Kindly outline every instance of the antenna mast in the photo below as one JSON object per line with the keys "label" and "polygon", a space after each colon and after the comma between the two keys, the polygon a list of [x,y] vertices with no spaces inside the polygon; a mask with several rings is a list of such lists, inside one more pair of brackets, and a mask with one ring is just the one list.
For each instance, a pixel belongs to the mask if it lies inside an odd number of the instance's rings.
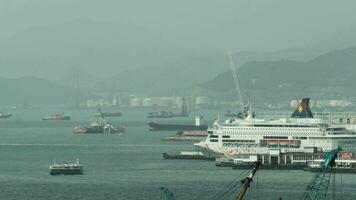
{"label": "antenna mast", "polygon": [[245,108],[245,107],[244,103],[240,86],[240,82],[238,78],[238,75],[235,64],[234,64],[232,56],[230,51],[227,51],[227,55],[229,60],[229,66],[232,72],[233,77],[235,85],[236,92],[238,100],[240,100],[241,110],[243,113]]}

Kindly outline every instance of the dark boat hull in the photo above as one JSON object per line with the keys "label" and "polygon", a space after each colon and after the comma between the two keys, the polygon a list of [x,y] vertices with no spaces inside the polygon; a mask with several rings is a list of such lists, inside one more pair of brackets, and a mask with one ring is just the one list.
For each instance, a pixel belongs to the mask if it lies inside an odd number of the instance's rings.
{"label": "dark boat hull", "polygon": [[76,174],[80,175],[84,174],[84,172],[82,168],[76,168],[72,169],[51,169],[49,173],[52,175],[78,175]]}
{"label": "dark boat hull", "polygon": [[[300,164],[263,164],[258,168],[260,169],[277,170],[300,170],[305,168],[306,166],[305,162]],[[233,164],[232,169],[250,169],[252,164],[253,163],[245,163],[241,164]]]}
{"label": "dark boat hull", "polygon": [[181,113],[179,114],[172,114],[172,117],[189,117],[189,114]]}
{"label": "dark boat hull", "polygon": [[[115,112],[109,113],[103,112],[105,113],[102,113],[104,117],[121,117],[122,115],[122,113],[120,112]],[[96,117],[100,117],[101,116],[100,113],[96,113],[95,115]]]}
{"label": "dark boat hull", "polygon": [[213,159],[206,157],[203,155],[189,155],[173,154],[163,153],[162,155],[164,159],[180,159],[197,160],[213,160]]}
{"label": "dark boat hull", "polygon": [[205,125],[194,125],[176,124],[160,124],[153,122],[151,122],[147,124],[149,124],[151,132],[152,131],[160,131],[164,130],[169,131],[184,131],[201,130],[207,130],[208,127]]}
{"label": "dark boat hull", "polygon": [[4,115],[0,115],[0,119],[4,119],[12,117],[12,114],[2,114]]}
{"label": "dark boat hull", "polygon": [[[333,171],[331,172],[340,173],[356,173],[356,168],[335,168],[331,169]],[[318,172],[322,172],[322,168],[306,167],[302,170],[306,171],[320,173]]]}
{"label": "dark boat hull", "polygon": [[95,134],[114,133],[123,133],[125,132],[125,128],[118,128],[107,130],[103,130],[105,129],[100,126],[96,127],[84,127],[78,128],[74,130],[75,133],[88,134]]}

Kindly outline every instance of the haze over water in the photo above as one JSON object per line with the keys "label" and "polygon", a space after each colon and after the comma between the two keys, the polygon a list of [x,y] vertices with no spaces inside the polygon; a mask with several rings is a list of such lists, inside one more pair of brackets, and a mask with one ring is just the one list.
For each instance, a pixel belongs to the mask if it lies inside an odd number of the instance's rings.
{"label": "haze over water", "polygon": [[[272,112],[284,112],[289,116],[297,101],[306,97],[310,98],[313,112],[347,113],[356,119],[356,94],[355,90],[356,60],[356,0],[225,0],[221,1],[211,0],[108,0],[102,1],[74,0],[0,0],[0,112],[13,114],[11,118],[0,120],[0,199],[13,200],[83,199],[87,200],[116,199],[159,199],[161,186],[170,188],[177,200],[202,199],[216,199],[229,189],[229,199],[234,199],[240,188],[240,182],[249,171],[215,167],[213,161],[185,160],[166,160],[161,157],[164,152],[195,151],[193,142],[168,142],[161,139],[176,133],[163,131],[149,132],[147,123],[151,121],[193,124],[195,115],[203,115],[210,126],[213,120],[222,117],[228,109],[233,113],[240,111],[242,102],[249,102],[258,117],[267,117]],[[299,199],[314,174],[302,171],[260,170],[248,191],[246,199],[274,200],[279,198],[291,200]],[[127,131],[123,134],[74,134],[73,129],[78,125],[87,125],[100,119],[93,118],[99,104],[107,112],[122,111],[123,117],[110,119],[116,125],[121,124]],[[336,174],[335,181],[331,181],[327,199],[331,200],[335,191],[336,199],[355,199],[356,174]],[[50,176],[48,167],[55,161],[59,163],[74,163],[78,157],[84,166],[84,175],[74,176]],[[190,118],[156,119],[146,119],[147,113],[180,109],[184,97],[190,112]],[[56,113],[70,114],[72,119],[68,121],[43,121],[42,118]],[[237,98],[235,84],[240,87],[242,99]],[[231,69],[237,71],[238,81],[234,80]],[[231,61],[227,56],[227,52],[231,52]]]}
{"label": "haze over water", "polygon": [[[40,110],[25,111],[19,110],[14,114],[24,116],[20,119],[13,118],[6,121],[0,121],[0,133],[1,137],[0,148],[2,154],[0,158],[1,168],[0,183],[1,199],[27,199],[31,200],[50,199],[159,199],[161,186],[167,187],[173,192],[177,199],[212,199],[213,196],[227,188],[233,182],[238,183],[249,170],[233,170],[229,168],[216,168],[213,161],[171,160],[165,160],[161,157],[163,152],[172,152],[188,150],[194,150],[191,142],[178,143],[161,141],[162,138],[172,134],[172,132],[149,132],[146,124],[145,111],[126,111],[120,122],[127,128],[127,132],[122,135],[115,134],[103,135],[99,134],[77,135],[72,132],[75,124],[80,123],[89,123],[93,115],[93,111],[72,111],[73,122],[38,122],[46,111]],[[260,170],[248,197],[255,199],[276,199],[281,196],[285,199],[299,199],[300,194],[304,191],[306,184],[312,179],[312,173],[300,171],[278,171]],[[76,158],[80,158],[80,162],[85,166],[85,174],[76,176],[51,176],[48,172],[48,167],[54,159],[58,162],[74,162]],[[336,174],[336,193],[344,199],[352,199],[356,197],[354,192],[356,174],[346,175]],[[213,118],[218,110],[200,111],[196,114],[203,114],[208,118]],[[179,122],[190,122],[186,120],[173,120]],[[232,199],[239,191],[233,191]],[[328,193],[332,195],[332,189]]]}

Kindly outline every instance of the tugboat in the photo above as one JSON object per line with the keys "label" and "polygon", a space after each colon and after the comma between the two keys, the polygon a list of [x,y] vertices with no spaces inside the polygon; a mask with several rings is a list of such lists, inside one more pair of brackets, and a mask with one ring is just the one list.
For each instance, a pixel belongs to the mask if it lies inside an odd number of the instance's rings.
{"label": "tugboat", "polygon": [[12,114],[1,112],[0,113],[0,119],[3,118],[3,119],[8,118],[9,118],[13,115]]}
{"label": "tugboat", "polygon": [[116,127],[112,124],[108,122],[106,122],[103,115],[99,105],[98,106],[98,107],[101,119],[100,118],[100,123],[95,122],[91,124],[88,126],[84,126],[84,127],[79,125],[74,129],[74,133],[123,133],[125,132],[125,128],[121,127]]}
{"label": "tugboat", "polygon": [[54,164],[49,166],[49,171],[50,175],[59,175],[63,174],[64,175],[69,175],[82,174],[84,173],[83,164],[82,166],[79,162],[79,159],[77,159],[76,163],[68,164],[69,163],[60,164],[56,164],[54,160]]}
{"label": "tugboat", "polygon": [[70,120],[71,118],[71,116],[67,114],[61,113],[63,114],[56,114],[49,116],[43,118],[43,120]]}

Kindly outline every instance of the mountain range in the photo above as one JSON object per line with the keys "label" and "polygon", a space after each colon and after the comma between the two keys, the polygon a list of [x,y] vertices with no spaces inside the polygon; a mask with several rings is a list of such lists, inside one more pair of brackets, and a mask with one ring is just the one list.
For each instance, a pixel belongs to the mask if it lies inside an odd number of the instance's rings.
{"label": "mountain range", "polygon": [[[330,52],[317,57],[309,61],[305,62],[285,60],[275,61],[257,61],[249,62],[242,66],[238,71],[241,87],[245,92],[245,96],[249,95],[255,101],[262,103],[266,100],[272,102],[276,102],[287,99],[298,99],[302,97],[309,97],[317,99],[341,99],[347,97],[355,98],[356,95],[354,87],[356,70],[356,46],[344,49]],[[234,84],[231,71],[226,71],[198,86],[202,93],[218,96],[234,98],[235,94]]]}
{"label": "mountain range", "polygon": [[[262,104],[266,102],[285,102],[286,99],[299,99],[302,97],[310,97],[314,99],[333,99],[356,98],[356,94],[354,91],[354,82],[356,71],[356,47],[352,47],[344,49],[333,51],[304,62],[287,60],[271,61],[256,61],[248,62],[243,65],[237,70],[239,75],[241,87],[245,97],[249,95],[255,104]],[[171,67],[158,70],[147,69],[138,73],[146,75],[143,79],[132,79],[138,72],[128,71],[107,81],[111,83],[115,82],[115,87],[110,91],[120,91],[134,94],[138,92],[144,95],[158,95],[162,94],[171,95],[202,95],[224,100],[236,100],[236,95],[231,71],[224,66],[228,64],[226,60],[223,56],[219,57],[209,57],[212,59],[198,59],[189,64],[192,66],[205,66],[204,73],[200,72],[201,68],[194,68],[186,71],[180,70],[182,63],[173,63]],[[0,90],[2,94],[2,98],[0,98],[0,105],[17,105],[26,103],[36,105],[61,105],[68,104],[73,105],[76,94],[78,90],[40,78],[28,76],[14,79],[4,78],[0,78]],[[91,95],[90,91],[81,89],[82,97]],[[102,87],[114,87],[106,82],[102,82]],[[142,90],[130,90],[130,88],[142,88]],[[225,72],[219,73],[222,68],[225,68]],[[218,70],[215,66],[221,66]],[[180,87],[182,90],[175,90]],[[128,90],[124,90],[125,86]]]}

